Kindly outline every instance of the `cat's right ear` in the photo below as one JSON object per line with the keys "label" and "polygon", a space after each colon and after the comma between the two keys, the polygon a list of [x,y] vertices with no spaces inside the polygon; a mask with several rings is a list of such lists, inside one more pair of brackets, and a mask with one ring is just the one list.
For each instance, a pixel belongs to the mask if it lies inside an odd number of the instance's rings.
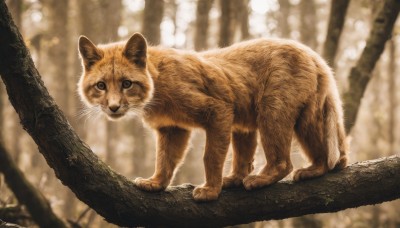
{"label": "cat's right ear", "polygon": [[103,57],[102,51],[97,48],[88,38],[84,36],[80,36],[79,39],[78,46],[79,52],[83,62],[83,64],[86,70],[89,70],[91,66],[92,66]]}
{"label": "cat's right ear", "polygon": [[146,65],[147,51],[147,43],[145,38],[139,33],[135,33],[127,42],[124,49],[124,54],[127,59],[131,62],[141,67],[145,67]]}

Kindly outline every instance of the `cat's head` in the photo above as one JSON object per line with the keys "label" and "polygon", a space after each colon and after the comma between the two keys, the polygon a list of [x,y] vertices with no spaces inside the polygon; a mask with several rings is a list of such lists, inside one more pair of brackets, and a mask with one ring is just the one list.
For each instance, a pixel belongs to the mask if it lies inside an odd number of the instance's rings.
{"label": "cat's head", "polygon": [[87,38],[82,35],[79,39],[79,52],[82,60],[83,72],[78,84],[78,91],[81,98],[88,108],[88,113],[96,113],[101,112],[106,114],[109,119],[115,120],[128,115],[140,113],[145,104],[151,99],[153,92],[153,81],[147,69],[147,43],[144,37],[140,33],[136,33],[125,43],[115,43],[104,45],[95,45]]}

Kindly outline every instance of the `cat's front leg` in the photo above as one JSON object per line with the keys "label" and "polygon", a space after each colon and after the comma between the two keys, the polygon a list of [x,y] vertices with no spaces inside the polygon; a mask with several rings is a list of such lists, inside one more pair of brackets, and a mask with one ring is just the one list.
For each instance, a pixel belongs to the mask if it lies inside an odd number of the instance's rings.
{"label": "cat's front leg", "polygon": [[180,162],[184,156],[190,136],[190,131],[182,128],[176,127],[162,127],[157,130],[157,150],[155,170],[153,176],[147,179],[141,178],[135,179],[135,183],[137,187],[143,190],[148,191],[160,191],[165,189],[170,183],[174,173],[175,169]]}
{"label": "cat's front leg", "polygon": [[206,183],[201,186],[195,188],[193,192],[193,196],[196,201],[207,201],[216,200],[221,192],[222,184],[222,174],[224,162],[228,149],[230,141],[231,132],[231,128],[226,126],[222,126],[221,128],[217,126],[213,126],[213,127],[206,129],[206,146],[203,160],[204,162],[206,178]]}

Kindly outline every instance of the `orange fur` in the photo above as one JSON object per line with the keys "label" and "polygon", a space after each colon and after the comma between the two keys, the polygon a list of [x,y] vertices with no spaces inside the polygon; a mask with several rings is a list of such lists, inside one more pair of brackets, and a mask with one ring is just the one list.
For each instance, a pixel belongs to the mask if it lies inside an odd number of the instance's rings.
{"label": "orange fur", "polygon": [[[84,37],[80,38],[79,47],[84,69],[79,85],[80,94],[87,105],[101,108],[112,119],[117,119],[132,112],[141,113],[144,120],[158,133],[156,168],[154,175],[148,179],[139,178],[134,181],[139,188],[150,191],[164,190],[170,183],[176,168],[183,159],[192,128],[203,128],[207,135],[204,159],[206,182],[194,190],[193,195],[196,201],[216,200],[222,187],[231,187],[243,184],[246,189],[258,188],[275,183],[289,174],[293,170],[290,158],[290,144],[294,132],[311,162],[311,166],[294,172],[295,181],[320,176],[334,168],[343,168],[346,164],[346,145],[341,104],[332,72],[323,59],[309,48],[294,41],[278,39],[257,39],[236,44],[229,47],[199,53],[159,47],[149,47],[141,34],[135,34],[125,43],[116,43],[96,46]],[[262,145],[268,162],[257,175],[249,175],[253,169],[253,159],[257,142],[256,131],[259,131]],[[231,140],[234,150],[231,173],[227,177],[222,178],[223,165]],[[124,88],[123,85],[129,85],[128,81],[132,82],[132,87]],[[97,86],[100,81],[104,83],[105,87]]]}

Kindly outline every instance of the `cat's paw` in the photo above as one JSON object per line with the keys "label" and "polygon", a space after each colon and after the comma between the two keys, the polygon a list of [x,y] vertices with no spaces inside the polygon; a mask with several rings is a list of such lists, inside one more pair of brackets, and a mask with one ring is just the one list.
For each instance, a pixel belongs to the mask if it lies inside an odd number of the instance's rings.
{"label": "cat's paw", "polygon": [[222,188],[229,188],[241,186],[243,182],[243,178],[235,175],[231,175],[229,176],[223,177],[223,181]]}
{"label": "cat's paw", "polygon": [[164,190],[167,186],[162,184],[161,182],[151,178],[147,179],[146,179],[139,177],[134,180],[135,185],[140,189],[145,191],[149,191],[153,192],[160,191]]}
{"label": "cat's paw", "polygon": [[201,186],[197,187],[193,190],[193,197],[195,201],[201,202],[217,200],[220,192],[221,191],[220,188],[216,188],[204,186],[199,187]]}
{"label": "cat's paw", "polygon": [[272,177],[273,176],[265,175],[250,175],[243,179],[243,184],[246,190],[250,190],[260,188],[274,183],[278,181],[277,179]]}

